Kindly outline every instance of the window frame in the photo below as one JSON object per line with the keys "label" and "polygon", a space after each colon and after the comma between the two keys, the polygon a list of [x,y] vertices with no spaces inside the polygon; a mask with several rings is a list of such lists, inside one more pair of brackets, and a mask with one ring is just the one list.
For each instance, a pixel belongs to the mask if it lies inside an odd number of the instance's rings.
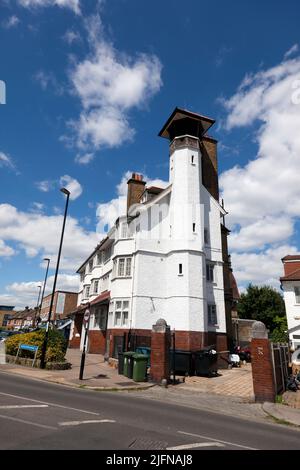
{"label": "window frame", "polygon": [[[300,286],[294,286],[295,302],[295,304],[298,304],[296,305],[300,304]],[[298,293],[295,292],[297,291]]]}
{"label": "window frame", "polygon": [[[216,304],[208,303],[207,306],[207,316],[208,326],[217,326],[218,324],[218,317],[217,306]],[[216,316],[215,317],[215,322],[212,321],[212,315]],[[214,312],[213,313],[212,308],[214,308]]]}
{"label": "window frame", "polygon": [[216,283],[216,276],[215,265],[213,262],[207,261],[206,264],[206,282],[214,284]]}

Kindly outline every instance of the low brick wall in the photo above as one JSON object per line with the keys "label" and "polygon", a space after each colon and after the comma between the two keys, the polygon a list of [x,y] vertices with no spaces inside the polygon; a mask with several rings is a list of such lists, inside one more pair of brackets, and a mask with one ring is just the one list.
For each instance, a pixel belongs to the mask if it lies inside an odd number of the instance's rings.
{"label": "low brick wall", "polygon": [[[7,355],[6,356],[6,363],[18,364],[23,366],[32,367],[33,359],[27,358],[18,358],[16,362],[16,360],[15,356]],[[72,365],[68,362],[47,362],[46,365],[46,369],[49,370],[64,370],[71,369]],[[40,361],[41,360],[37,359],[34,364],[34,368],[40,368]]]}

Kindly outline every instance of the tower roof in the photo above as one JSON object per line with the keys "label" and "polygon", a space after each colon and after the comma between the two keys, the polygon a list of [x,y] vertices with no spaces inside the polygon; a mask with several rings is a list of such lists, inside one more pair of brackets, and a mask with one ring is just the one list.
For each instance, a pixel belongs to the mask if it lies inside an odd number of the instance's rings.
{"label": "tower roof", "polygon": [[215,120],[205,116],[176,107],[171,115],[166,122],[161,130],[158,135],[167,139],[172,140],[176,137],[187,134],[196,137],[201,138],[215,122]]}

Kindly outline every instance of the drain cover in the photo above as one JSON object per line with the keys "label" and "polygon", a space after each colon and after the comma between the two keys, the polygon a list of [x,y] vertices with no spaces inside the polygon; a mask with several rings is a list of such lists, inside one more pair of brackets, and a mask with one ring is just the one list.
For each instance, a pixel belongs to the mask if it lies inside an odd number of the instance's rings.
{"label": "drain cover", "polygon": [[168,443],[163,441],[158,441],[150,439],[144,438],[137,438],[129,445],[129,449],[144,450],[163,450],[167,448]]}

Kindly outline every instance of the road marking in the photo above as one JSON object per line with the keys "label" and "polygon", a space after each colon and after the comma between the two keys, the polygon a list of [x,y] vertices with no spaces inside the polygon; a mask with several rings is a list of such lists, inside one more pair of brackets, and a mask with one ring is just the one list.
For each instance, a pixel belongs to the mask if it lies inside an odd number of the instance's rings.
{"label": "road marking", "polygon": [[0,419],[1,418],[5,419],[22,423],[27,424],[38,427],[46,429],[57,430],[58,428],[51,426],[44,425],[29,421],[18,418],[8,416],[4,415],[0,415]]}
{"label": "road marking", "polygon": [[0,395],[8,396],[10,397],[17,398],[30,401],[47,405],[61,408],[65,409],[69,409],[74,411],[78,411],[83,413],[90,414],[94,415],[99,416],[99,413],[88,411],[71,407],[69,407],[53,403],[41,401],[40,400],[28,399],[30,398],[15,395],[2,392],[0,392]]}
{"label": "road marking", "polygon": [[167,447],[166,451],[167,450],[180,450],[196,448],[205,447],[225,447],[225,445],[221,443],[217,442],[208,442],[206,443],[195,443],[183,445],[176,446],[174,447]]}
{"label": "road marking", "polygon": [[178,433],[195,437],[198,437],[221,443],[230,445],[246,449],[253,450],[258,450],[260,449],[250,447],[248,446],[241,445],[234,443],[230,442],[212,438],[211,437],[202,435],[196,434],[180,431],[178,431]]}
{"label": "road marking", "polygon": [[76,421],[63,422],[57,423],[61,426],[74,426],[83,424],[87,424],[104,423],[115,423],[115,420],[106,419],[102,419],[100,420],[94,420]]}
{"label": "road marking", "polygon": [[0,409],[7,409],[30,408],[48,408],[48,405],[47,405],[41,404],[43,405],[0,405]]}

